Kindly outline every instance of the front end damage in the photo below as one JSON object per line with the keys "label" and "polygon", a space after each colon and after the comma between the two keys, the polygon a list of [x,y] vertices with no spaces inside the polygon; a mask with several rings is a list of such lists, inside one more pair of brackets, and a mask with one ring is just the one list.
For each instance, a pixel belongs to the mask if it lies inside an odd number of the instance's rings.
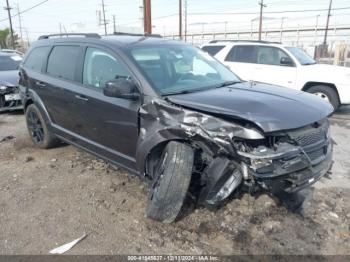
{"label": "front end damage", "polygon": [[0,85],[0,112],[7,111],[11,111],[23,109],[19,93],[19,91],[18,87],[9,85]]}
{"label": "front end damage", "polygon": [[265,134],[253,123],[240,119],[232,120],[228,117],[211,115],[186,109],[177,105],[160,100],[152,100],[140,109],[140,139],[138,144],[137,161],[140,171],[145,170],[145,176],[151,180],[154,179],[153,173],[158,151],[166,142],[173,140],[181,141],[191,145],[195,153],[195,161],[192,178],[198,203],[206,205],[218,205],[236,190],[247,187],[251,193],[263,190],[273,194],[288,193],[296,192],[316,182],[330,170],[332,162],[332,145],[329,130],[329,124],[326,118],[302,128]]}

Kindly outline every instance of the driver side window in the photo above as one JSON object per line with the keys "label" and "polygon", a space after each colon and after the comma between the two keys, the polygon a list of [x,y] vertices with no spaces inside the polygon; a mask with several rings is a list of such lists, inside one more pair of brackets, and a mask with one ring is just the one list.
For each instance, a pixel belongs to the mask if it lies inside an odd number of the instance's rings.
{"label": "driver side window", "polygon": [[106,82],[112,80],[120,78],[130,79],[130,75],[125,67],[114,57],[106,52],[96,48],[92,48],[88,47],[85,56],[83,74],[83,84],[87,86],[102,90],[104,87]]}
{"label": "driver side window", "polygon": [[290,59],[288,55],[280,49],[279,48],[263,46],[258,46],[257,49],[257,60],[258,64],[273,65],[277,65],[277,66],[281,65],[281,58]]}

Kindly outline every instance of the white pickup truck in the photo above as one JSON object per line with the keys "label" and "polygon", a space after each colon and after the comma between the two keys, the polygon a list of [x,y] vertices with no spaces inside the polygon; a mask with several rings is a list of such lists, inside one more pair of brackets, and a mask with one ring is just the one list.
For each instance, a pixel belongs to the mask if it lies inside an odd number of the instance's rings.
{"label": "white pickup truck", "polygon": [[254,81],[272,84],[304,91],[312,93],[330,102],[336,110],[341,104],[350,104],[350,68],[331,65],[318,64],[310,57],[299,48],[286,46],[282,44],[262,41],[218,41],[214,40],[200,47],[223,63],[242,79],[248,81]]}

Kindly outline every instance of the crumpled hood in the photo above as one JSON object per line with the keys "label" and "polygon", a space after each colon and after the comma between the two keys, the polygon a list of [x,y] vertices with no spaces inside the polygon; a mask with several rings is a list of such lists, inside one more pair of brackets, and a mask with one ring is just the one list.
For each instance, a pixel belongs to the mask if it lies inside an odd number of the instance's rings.
{"label": "crumpled hood", "polygon": [[18,86],[19,76],[19,71],[17,70],[12,70],[8,71],[0,71],[0,85],[7,86]]}
{"label": "crumpled hood", "polygon": [[168,96],[169,100],[174,103],[188,108],[195,109],[208,113],[219,114],[236,119],[243,119],[251,122],[257,125],[265,132],[271,132],[298,128],[318,121],[330,115],[333,109],[329,103],[316,96],[307,93],[286,88],[262,84],[257,84],[253,85],[248,82],[243,82],[227,87],[186,94],[174,95]]}

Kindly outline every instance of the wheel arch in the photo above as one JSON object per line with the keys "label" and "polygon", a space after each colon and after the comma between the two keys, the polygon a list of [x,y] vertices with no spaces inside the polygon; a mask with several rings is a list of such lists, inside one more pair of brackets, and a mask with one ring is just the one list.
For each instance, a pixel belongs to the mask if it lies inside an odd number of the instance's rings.
{"label": "wheel arch", "polygon": [[165,139],[160,141],[152,146],[147,148],[142,155],[139,154],[137,158],[140,160],[139,171],[140,171],[150,178],[152,178],[149,176],[153,173],[154,164],[156,164],[157,160],[159,160],[163,152],[163,151],[168,143],[173,141],[191,145],[188,140],[182,138],[178,138],[174,137],[173,138]]}
{"label": "wheel arch", "polygon": [[339,102],[340,100],[339,94],[337,88],[333,83],[322,82],[312,81],[308,81],[310,82],[306,82],[301,90],[307,92],[310,88],[314,86],[321,85],[329,87],[333,89],[336,93],[338,97]]}

